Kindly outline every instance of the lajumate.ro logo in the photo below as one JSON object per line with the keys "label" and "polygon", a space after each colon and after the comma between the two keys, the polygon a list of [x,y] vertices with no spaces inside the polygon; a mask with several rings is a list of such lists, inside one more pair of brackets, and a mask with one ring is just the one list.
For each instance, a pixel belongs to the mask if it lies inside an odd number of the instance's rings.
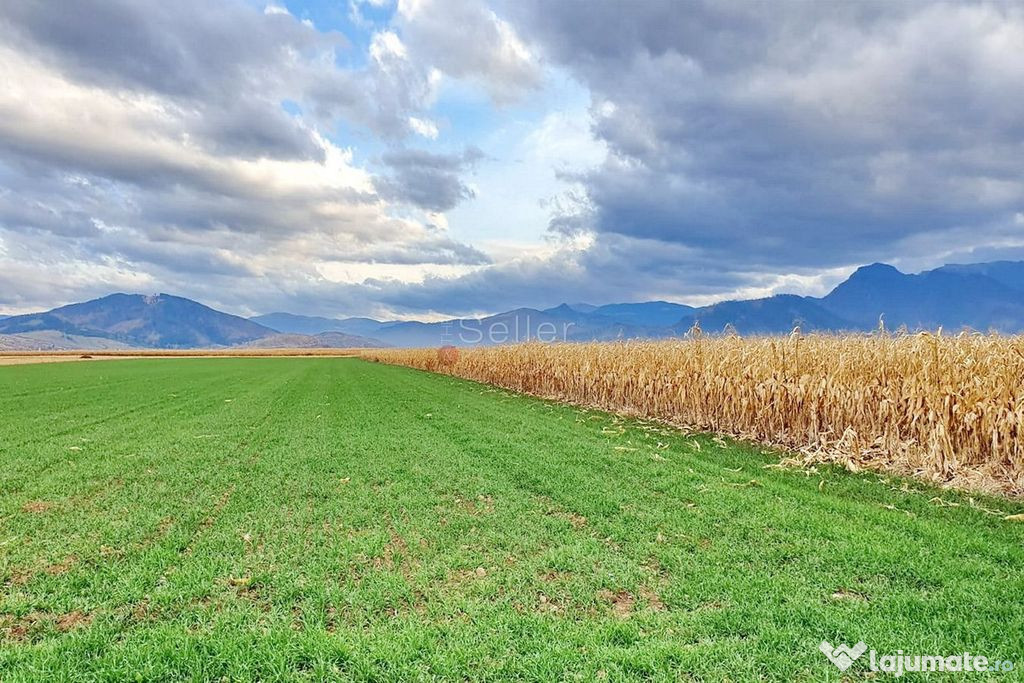
{"label": "lajumate.ro logo", "polygon": [[893,654],[880,654],[873,650],[868,651],[868,647],[863,640],[851,646],[842,643],[835,646],[826,641],[822,641],[818,649],[841,671],[846,671],[867,652],[868,654],[867,664],[870,671],[891,673],[898,678],[906,673],[917,672],[960,672],[964,673],[979,672],[1011,672],[1014,668],[1014,662],[1009,660],[991,660],[987,657],[966,652],[953,655],[934,655],[906,654],[902,649]]}

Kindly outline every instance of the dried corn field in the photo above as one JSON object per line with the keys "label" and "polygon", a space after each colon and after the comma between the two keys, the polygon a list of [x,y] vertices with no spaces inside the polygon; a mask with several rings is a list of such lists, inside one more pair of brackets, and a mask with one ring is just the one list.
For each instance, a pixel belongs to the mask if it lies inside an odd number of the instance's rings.
{"label": "dried corn field", "polygon": [[529,344],[461,349],[455,357],[433,350],[377,349],[362,351],[363,358],[450,374],[538,396],[740,437],[797,450],[805,462],[838,461],[853,469],[870,468],[920,476],[945,484],[1018,496],[1024,493],[1024,338],[962,334],[957,336],[915,335],[834,336],[794,334],[785,338],[700,337],[673,341],[576,344]]}

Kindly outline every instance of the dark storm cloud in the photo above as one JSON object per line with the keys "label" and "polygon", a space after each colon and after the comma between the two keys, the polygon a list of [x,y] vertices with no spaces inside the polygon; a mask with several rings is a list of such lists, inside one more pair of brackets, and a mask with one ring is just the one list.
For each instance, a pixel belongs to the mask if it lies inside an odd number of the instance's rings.
{"label": "dark storm cloud", "polygon": [[521,34],[539,43],[549,59],[566,67],[592,89],[595,135],[612,150],[605,164],[579,175],[591,206],[582,216],[558,215],[555,230],[579,230],[581,216],[595,231],[676,243],[704,251],[708,259],[731,259],[752,265],[758,261],[776,269],[845,264],[876,258],[892,259],[907,255],[900,246],[919,236],[975,225],[978,230],[960,237],[980,242],[997,235],[982,228],[1008,222],[1024,203],[1024,168],[1018,163],[1024,138],[1024,7],[1009,3],[910,3],[586,2],[572,0],[556,3],[526,2],[509,6]]}
{"label": "dark storm cloud", "polygon": [[472,198],[475,194],[461,179],[461,174],[484,157],[483,152],[471,146],[459,154],[438,154],[416,149],[402,149],[390,151],[382,156],[382,163],[391,170],[391,175],[375,177],[374,184],[379,194],[386,199],[410,204],[429,211],[442,212],[452,209],[462,200]]}

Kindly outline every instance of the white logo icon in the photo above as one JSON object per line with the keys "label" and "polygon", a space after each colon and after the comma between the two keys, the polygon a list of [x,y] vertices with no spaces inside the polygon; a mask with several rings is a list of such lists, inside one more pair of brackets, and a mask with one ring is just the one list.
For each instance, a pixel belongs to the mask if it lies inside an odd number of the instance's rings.
{"label": "white logo icon", "polygon": [[867,646],[863,641],[859,642],[851,648],[845,644],[840,644],[834,648],[831,644],[823,640],[819,646],[819,650],[836,666],[842,671],[846,671],[853,663],[857,659],[867,650]]}

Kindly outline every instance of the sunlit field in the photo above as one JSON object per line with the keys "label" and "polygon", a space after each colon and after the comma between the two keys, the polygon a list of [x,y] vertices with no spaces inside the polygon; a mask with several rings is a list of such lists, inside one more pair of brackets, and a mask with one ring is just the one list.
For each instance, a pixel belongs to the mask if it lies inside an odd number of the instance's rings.
{"label": "sunlit field", "polygon": [[[186,359],[182,358],[0,367],[0,680],[499,680],[840,680],[841,673],[819,651],[820,642],[866,643],[880,651],[971,652],[1012,659],[1024,651],[1024,619],[1018,605],[1024,586],[1024,524],[1004,518],[1024,513],[1024,506],[1009,499],[939,489],[918,480],[823,465],[806,468],[778,467],[780,453],[747,443],[527,397],[466,380],[350,358]],[[463,353],[458,363],[474,362],[514,349]],[[603,358],[592,353],[592,377],[603,377]],[[536,372],[564,382],[554,366],[539,365]]]}

